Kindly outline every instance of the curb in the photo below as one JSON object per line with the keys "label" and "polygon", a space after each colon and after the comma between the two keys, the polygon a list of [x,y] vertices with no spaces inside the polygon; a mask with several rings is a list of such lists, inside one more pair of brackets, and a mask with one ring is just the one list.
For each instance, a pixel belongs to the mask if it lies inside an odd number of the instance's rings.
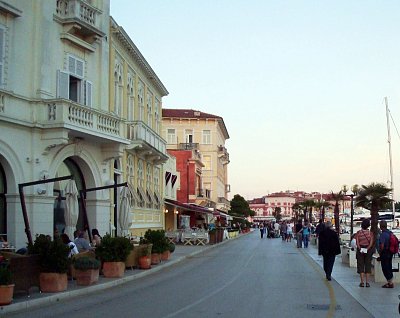
{"label": "curb", "polygon": [[181,262],[188,258],[205,252],[218,246],[220,246],[235,239],[242,237],[252,232],[249,232],[213,245],[208,245],[204,248],[200,250],[192,252],[188,254],[169,261],[159,265],[159,266],[130,275],[104,282],[99,283],[89,286],[83,286],[80,288],[74,290],[51,294],[42,298],[23,301],[0,307],[0,316],[10,313],[15,313],[19,311],[36,308],[45,305],[53,304],[58,302],[64,300],[94,292],[104,290],[130,282],[140,278],[145,277]]}

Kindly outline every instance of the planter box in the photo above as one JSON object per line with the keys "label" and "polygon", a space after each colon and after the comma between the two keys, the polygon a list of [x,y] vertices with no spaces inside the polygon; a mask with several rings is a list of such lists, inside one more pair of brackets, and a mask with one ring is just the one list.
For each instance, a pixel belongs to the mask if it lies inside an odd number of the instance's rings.
{"label": "planter box", "polygon": [[111,278],[120,278],[124,276],[125,267],[125,263],[123,262],[104,262],[103,265],[103,273],[104,277]]}
{"label": "planter box", "polygon": [[75,269],[75,276],[77,284],[77,285],[84,286],[90,285],[95,283],[98,282],[99,278],[99,269],[79,270]]}
{"label": "planter box", "polygon": [[[372,263],[373,267],[372,269],[372,273],[374,276],[374,281],[380,283],[386,283],[387,281],[383,274],[381,267],[381,264],[377,260],[378,255],[377,254],[373,256]],[[397,257],[392,259],[392,268],[398,270],[399,270],[400,266],[400,258]],[[393,282],[396,283],[400,283],[400,271],[395,271],[397,272],[393,272]]]}
{"label": "planter box", "polygon": [[51,293],[65,291],[67,288],[68,282],[66,273],[40,273],[39,279],[40,281],[40,288],[41,292],[49,292]]}
{"label": "planter box", "polygon": [[14,284],[10,284],[12,285],[0,285],[0,306],[8,305],[12,302],[14,289]]}

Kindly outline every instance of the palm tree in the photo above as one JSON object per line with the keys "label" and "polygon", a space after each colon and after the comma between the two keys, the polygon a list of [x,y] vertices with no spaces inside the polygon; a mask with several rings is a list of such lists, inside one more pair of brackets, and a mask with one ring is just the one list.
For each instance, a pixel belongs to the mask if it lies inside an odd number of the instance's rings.
{"label": "palm tree", "polygon": [[305,216],[308,217],[310,224],[312,221],[312,210],[315,205],[315,201],[311,199],[308,199],[302,202],[306,209],[306,213],[308,211],[309,214],[305,213]]}
{"label": "palm tree", "polygon": [[371,183],[367,185],[362,185],[361,189],[360,189],[356,198],[356,206],[364,208],[370,210],[371,216],[371,230],[377,237],[378,229],[378,218],[379,214],[378,211],[383,208],[389,203],[393,201],[390,197],[392,190],[382,183]]}
{"label": "palm tree", "polygon": [[300,205],[300,204],[296,202],[296,204],[295,202],[292,206],[292,210],[293,210],[295,214],[294,219],[295,219],[295,223],[297,223],[299,215]]}
{"label": "palm tree", "polygon": [[329,201],[319,200],[315,202],[315,207],[318,209],[319,213],[319,218],[323,220],[324,222],[325,218],[325,208],[329,207],[330,205]]}
{"label": "palm tree", "polygon": [[343,196],[342,190],[336,193],[335,193],[332,191],[330,195],[330,200],[331,200],[335,201],[334,210],[335,229],[338,234],[340,233],[339,212],[340,214],[339,207],[339,201],[342,200]]}

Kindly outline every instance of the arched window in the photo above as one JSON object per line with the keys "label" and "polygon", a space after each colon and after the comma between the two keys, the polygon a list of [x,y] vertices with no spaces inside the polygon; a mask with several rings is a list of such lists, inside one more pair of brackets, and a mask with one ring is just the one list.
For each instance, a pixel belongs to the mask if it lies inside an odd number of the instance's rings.
{"label": "arched window", "polygon": [[114,104],[115,112],[116,114],[121,116],[122,115],[122,111],[123,95],[122,96],[123,88],[123,80],[122,75],[123,73],[122,66],[118,60],[115,61],[114,76]]}
{"label": "arched window", "polygon": [[[53,195],[57,197],[54,204],[54,219],[53,230],[57,229],[60,234],[64,232],[65,226],[64,212],[65,208],[65,188],[69,180],[62,180],[64,181],[55,182],[53,190],[54,191]],[[83,175],[78,165],[71,159],[67,158],[59,167],[55,176],[56,177],[62,177],[72,175],[77,187],[78,191],[85,189],[85,185]],[[83,211],[79,203],[79,214],[77,224],[77,230],[85,230],[87,225],[85,222]],[[79,202],[81,199],[79,196]]]}
{"label": "arched window", "polygon": [[151,128],[153,128],[153,97],[151,93],[149,92],[147,95],[147,125]]}
{"label": "arched window", "polygon": [[142,82],[140,81],[139,80],[138,87],[138,97],[139,115],[139,119],[140,121],[144,121],[144,86]]}
{"label": "arched window", "polygon": [[128,121],[133,121],[135,118],[135,90],[134,85],[135,81],[134,79],[135,75],[130,73],[128,73],[127,82],[127,99]]}

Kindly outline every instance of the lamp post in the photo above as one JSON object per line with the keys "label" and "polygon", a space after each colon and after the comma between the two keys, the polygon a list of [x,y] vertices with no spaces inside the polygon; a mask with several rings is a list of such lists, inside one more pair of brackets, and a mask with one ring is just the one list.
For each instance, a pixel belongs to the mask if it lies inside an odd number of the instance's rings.
{"label": "lamp post", "polygon": [[352,239],[353,233],[353,225],[354,207],[354,196],[356,196],[358,192],[358,185],[356,184],[352,186],[352,193],[348,195],[351,197],[351,218],[350,235],[350,240]]}

